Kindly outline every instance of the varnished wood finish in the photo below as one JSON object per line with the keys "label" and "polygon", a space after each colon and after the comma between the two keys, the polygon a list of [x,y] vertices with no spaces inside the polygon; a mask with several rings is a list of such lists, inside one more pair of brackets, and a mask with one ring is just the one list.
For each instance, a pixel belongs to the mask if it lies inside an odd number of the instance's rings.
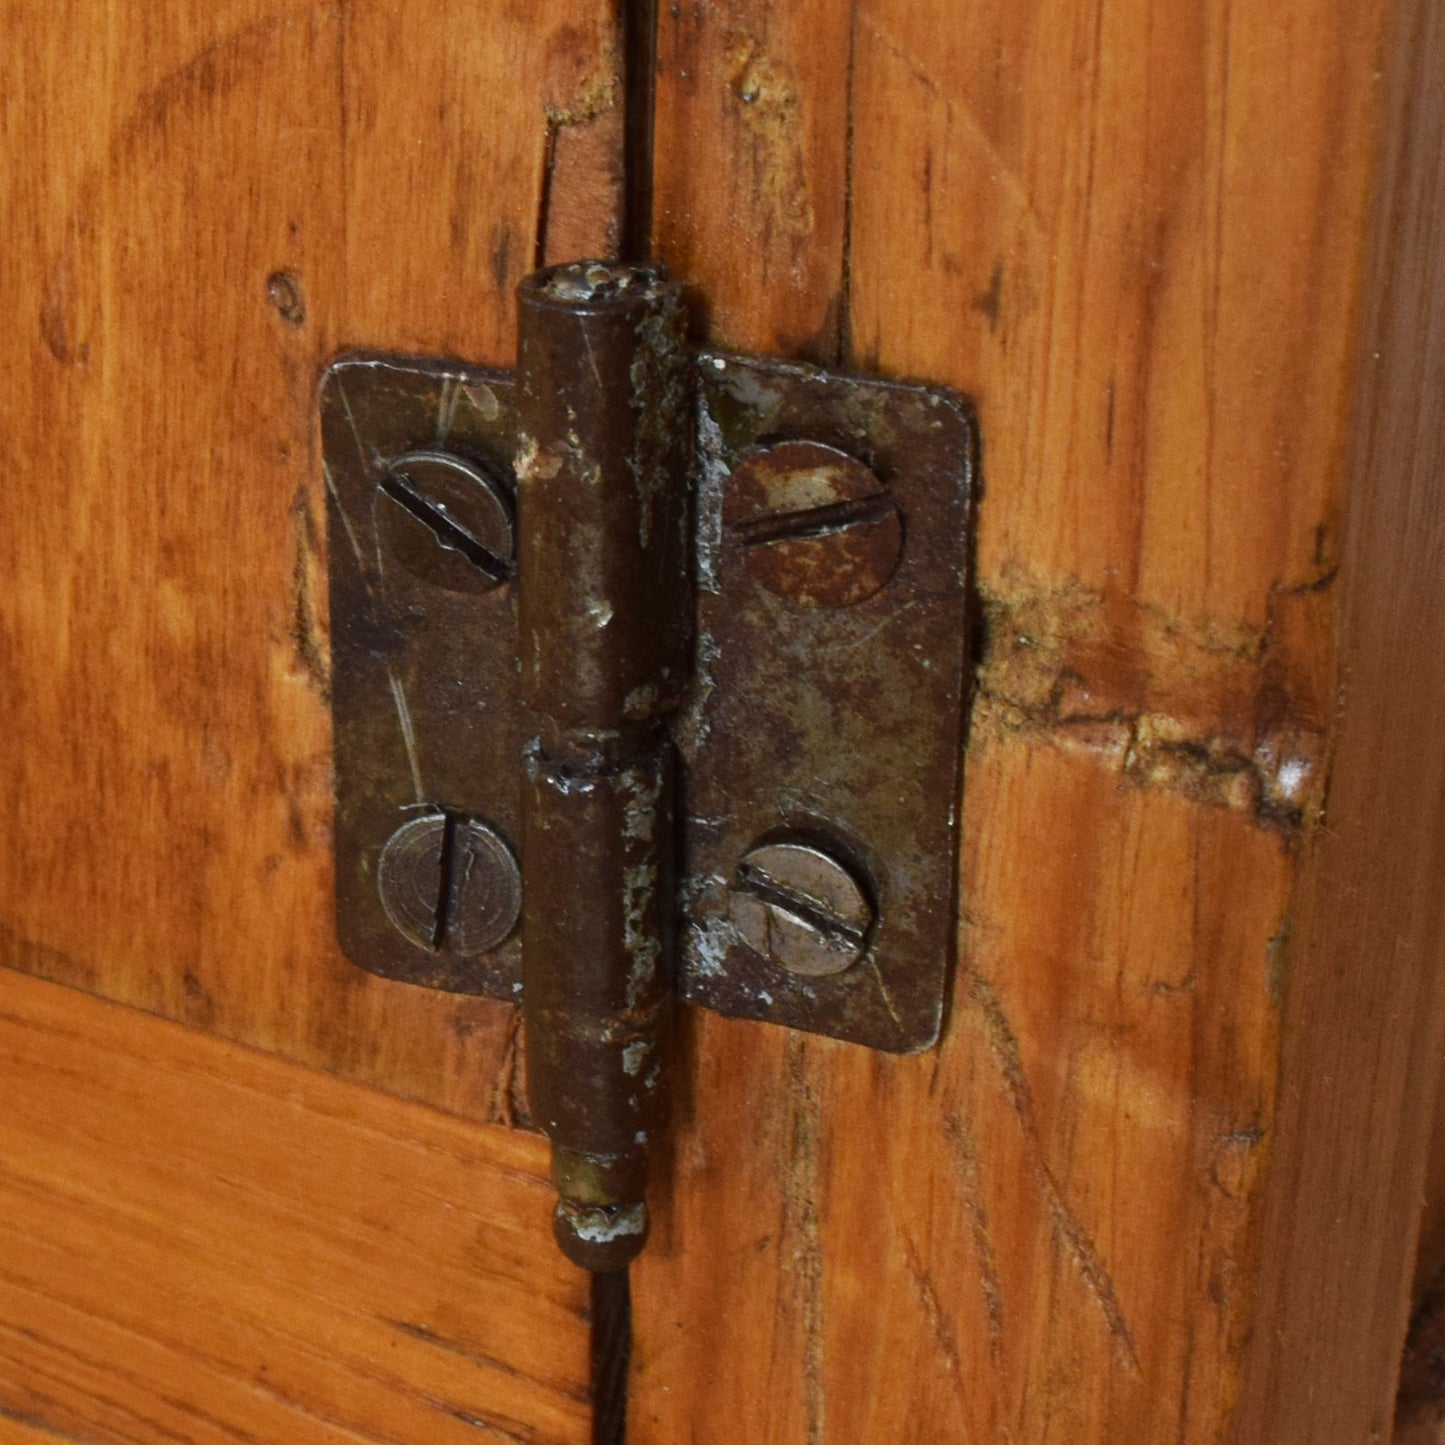
{"label": "varnished wood finish", "polygon": [[[635,1441],[695,1442],[1349,1442],[1385,1428],[1400,1346],[1442,1012],[1428,969],[1439,800],[1438,472],[1439,370],[1439,26],[1424,0],[1165,5],[1140,0],[686,0],[662,8],[655,215],[660,253],[697,288],[714,341],[947,382],[978,399],[986,444],[978,567],[988,634],[969,745],[959,973],[942,1048],[904,1060],[695,1013],[684,1020],[675,1138],[660,1170],[655,1238],[636,1275]],[[332,941],[322,485],[311,420],[317,368],[343,345],[509,358],[512,284],[538,259],[609,249],[618,234],[620,57],[612,5],[440,7],[398,0],[270,9],[253,0],[126,6],[0,3],[0,32],[18,56],[0,100],[0,293],[14,299],[0,395],[12,524],[0,530],[0,961],[324,1069],[350,1084],[0,972],[0,1229],[0,1438],[425,1439],[584,1437],[579,1286],[549,1250],[539,1146],[366,1093],[360,1083],[508,1124],[521,1108],[509,1010],[380,983],[340,960]]]}
{"label": "varnished wood finish", "polygon": [[[742,347],[816,349],[799,317],[838,316],[845,362],[954,384],[979,400],[985,447],[979,569],[990,628],[969,750],[960,965],[950,1028],[938,1054],[902,1061],[699,1017],[687,1042],[693,1085],[676,1145],[670,1210],[639,1270],[634,1416],[641,1441],[1126,1441],[1275,1440],[1239,1393],[1252,1346],[1281,1319],[1258,1242],[1279,1125],[1279,1069],[1325,1066],[1284,1053],[1286,980],[1306,975],[1300,849],[1321,823],[1335,695],[1333,649],[1344,510],[1372,483],[1349,436],[1373,341],[1360,323],[1372,244],[1394,245],[1389,219],[1370,209],[1385,100],[1408,91],[1403,37],[1387,4],[1166,7],[1067,0],[972,5],[856,0],[800,40],[762,3],[676,5],[664,25],[657,197],[660,250],[708,295],[715,340]],[[847,177],[843,244],[819,223],[816,253],[783,232],[764,194],[828,195]],[[1396,1273],[1368,1324],[1376,1399],[1389,1397],[1405,1322]],[[1426,1132],[1415,1095],[1400,1090],[1362,1133]],[[1324,1159],[1318,1211],[1363,1178]],[[1358,1439],[1301,1408],[1289,1439]],[[769,168],[743,205],[734,178],[740,153]],[[1386,1013],[1370,1010],[1360,1057],[1387,1045]],[[765,89],[744,95],[729,57],[746,52]],[[1341,1143],[1318,1117],[1288,1148]],[[848,76],[848,124],[832,118]]]}
{"label": "varnished wood finish", "polygon": [[1326,825],[1313,834],[1292,918],[1281,1093],[1261,1257],[1261,1333],[1253,1349],[1237,1441],[1240,1445],[1388,1439],[1411,1286],[1445,1040],[1445,408],[1445,40],[1445,12],[1428,0],[1409,0],[1392,18],[1360,380],[1350,472],[1338,717]]}
{"label": "varnished wood finish", "polygon": [[66,0],[54,6],[5,5],[0,25],[10,55],[0,116],[0,212],[6,217],[0,284],[12,311],[0,347],[9,524],[0,529],[0,701],[6,728],[0,791],[0,961],[398,1092],[506,1122],[519,1102],[511,1010],[378,982],[338,956],[331,919],[330,771],[322,474],[312,432],[317,370],[342,346],[364,345],[506,363],[514,346],[512,286],[551,247],[605,250],[614,234],[619,59],[611,7],[599,0],[552,5],[493,4],[478,13],[418,2],[273,7],[254,0],[108,7]]}
{"label": "varnished wood finish", "polygon": [[537,1241],[546,1237],[551,1200],[543,1142],[520,1132],[472,1125],[49,983],[0,969],[0,1439],[102,1442],[270,1442],[305,1445],[375,1442],[588,1441],[586,1278]]}

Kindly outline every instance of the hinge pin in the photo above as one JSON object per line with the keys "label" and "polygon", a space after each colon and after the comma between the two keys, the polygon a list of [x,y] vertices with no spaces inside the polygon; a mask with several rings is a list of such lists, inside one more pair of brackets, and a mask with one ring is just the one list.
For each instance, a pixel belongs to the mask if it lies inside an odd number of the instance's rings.
{"label": "hinge pin", "polygon": [[523,991],[531,1109],[552,1142],[558,1243],[573,1261],[598,1273],[622,1267],[642,1248],[648,1227],[644,1195],[648,1145],[664,1114],[663,1053],[673,994],[674,759],[663,721],[676,707],[688,680],[691,606],[688,591],[689,382],[680,291],[649,267],[578,263],[530,276],[519,289],[518,591],[522,696],[537,718],[523,797]]}

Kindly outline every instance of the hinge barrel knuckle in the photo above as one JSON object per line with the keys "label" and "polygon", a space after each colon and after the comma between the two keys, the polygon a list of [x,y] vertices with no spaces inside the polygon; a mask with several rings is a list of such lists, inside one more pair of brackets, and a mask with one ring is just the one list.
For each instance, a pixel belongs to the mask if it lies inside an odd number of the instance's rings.
{"label": "hinge barrel knuckle", "polygon": [[519,287],[519,398],[518,499],[520,531],[518,592],[522,696],[541,716],[585,733],[617,731],[662,715],[677,705],[686,684],[691,610],[688,599],[688,476],[691,428],[687,410],[691,391],[680,290],[645,267],[590,268],[631,282],[614,290],[575,280],[586,264],[539,272]]}
{"label": "hinge barrel knuckle", "polygon": [[530,1099],[535,1117],[552,1140],[558,1240],[573,1260],[596,1271],[620,1267],[642,1247],[646,1227],[642,1193],[649,1135],[656,1131],[663,1093],[663,1043],[672,994],[673,758],[661,720],[677,706],[687,682],[691,608],[688,587],[689,368],[683,345],[681,294],[652,268],[579,264],[537,273],[519,290],[518,592],[522,697],[538,719],[523,798],[523,971]]}

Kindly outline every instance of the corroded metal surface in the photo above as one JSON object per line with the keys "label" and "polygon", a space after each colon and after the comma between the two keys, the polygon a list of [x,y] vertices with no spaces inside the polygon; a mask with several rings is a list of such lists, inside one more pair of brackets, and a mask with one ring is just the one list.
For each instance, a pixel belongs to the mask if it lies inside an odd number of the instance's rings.
{"label": "corroded metal surface", "polygon": [[847,865],[819,847],[798,842],[763,843],[740,858],[733,881],[729,917],[741,940],[758,955],[790,973],[810,977],[832,977],[856,965],[867,953],[876,911],[862,883]]}
{"label": "corroded metal surface", "polygon": [[[772,361],[700,355],[696,678],[678,733],[686,782],[683,995],[712,1008],[903,1052],[929,1047],[939,1034],[954,943],[958,814],[969,652],[970,516],[977,444],[973,413],[959,397],[944,390],[848,377]],[[774,574],[759,575],[748,531],[732,524],[738,471],[750,487],[754,457],[783,438],[821,443],[851,457],[877,485],[870,515],[898,516],[902,553],[881,587],[845,606],[817,606],[811,580],[800,599]],[[743,861],[760,843],[808,844],[841,861],[864,886],[876,913],[861,959],[836,973],[810,976],[765,955],[736,923],[731,896],[746,877]],[[816,558],[800,563],[811,578]]]}
{"label": "corroded metal surface", "polygon": [[773,593],[805,606],[823,608],[850,607],[876,594],[891,578],[902,553],[903,527],[896,501],[869,468],[840,450],[816,442],[784,441],[746,454],[731,474],[723,504],[724,532],[741,545],[743,563],[750,575]]}
{"label": "corroded metal surface", "polygon": [[487,825],[443,811],[410,818],[397,829],[382,849],[378,865],[378,890],[390,921],[401,934],[430,953],[445,949],[467,959],[494,951],[510,936],[520,917],[521,883],[519,866],[504,840]]}
{"label": "corroded metal surface", "polygon": [[595,1271],[617,1270],[635,1256],[646,1238],[645,1167],[664,1101],[664,1041],[673,1000],[674,752],[663,723],[684,695],[688,672],[691,608],[687,573],[691,371],[683,347],[681,291],[650,267],[577,263],[537,273],[519,290],[519,510],[520,692],[537,725],[525,762],[523,857],[527,878],[522,930],[529,1097],[534,1118],[552,1140],[557,1242],[576,1263]]}
{"label": "corroded metal surface", "polygon": [[[378,896],[376,867],[384,843],[408,817],[441,811],[486,823],[529,868],[521,833],[524,748],[535,737],[533,778],[634,767],[664,726],[680,755],[679,992],[705,1006],[903,1052],[928,1047],[940,1028],[954,938],[959,789],[970,648],[967,605],[976,436],[971,410],[952,393],[738,356],[699,355],[646,385],[696,392],[691,549],[649,554],[674,576],[691,550],[695,606],[661,606],[637,559],[593,544],[681,523],[677,497],[619,472],[622,498],[590,514],[567,448],[520,437],[511,376],[445,364],[359,358],[336,364],[323,391],[323,435],[330,487],[339,929],[348,955],[373,971],[433,986],[518,998],[522,975],[517,935],[477,958],[418,946],[392,926]],[[549,594],[567,609],[527,629],[554,644],[532,657],[520,646],[515,603],[527,585],[504,575],[465,593],[468,542],[447,530],[452,520],[490,556],[505,552],[513,460],[520,443],[522,462],[560,521],[532,562],[539,602]],[[804,886],[768,893],[747,861],[778,847],[816,851],[855,884],[868,912],[833,919]],[[373,521],[396,469],[429,495],[409,511],[402,544]],[[406,455],[457,455],[503,505],[472,491],[453,496]],[[600,888],[613,869],[562,850],[544,890]],[[595,338],[555,358],[584,378],[632,377],[631,364],[597,354]],[[645,645],[607,639],[620,602]],[[605,434],[586,431],[574,430],[583,456],[615,445]],[[661,458],[688,428],[654,429],[649,444]],[[690,659],[677,663],[690,623],[695,632]],[[823,952],[796,966],[822,929]],[[523,711],[519,661],[536,716]],[[429,573],[428,548],[444,562]]]}
{"label": "corroded metal surface", "polygon": [[[326,373],[321,396],[321,425],[327,488],[335,782],[336,914],[340,946],[355,963],[383,976],[455,991],[519,998],[521,987],[520,943],[515,929],[488,952],[468,953],[465,933],[428,946],[394,926],[381,897],[379,870],[383,846],[408,820],[444,814],[478,820],[517,855],[521,832],[521,756],[526,728],[516,686],[517,634],[513,585],[507,578],[483,580],[434,514],[430,526],[421,518],[442,509],[492,551],[506,552],[517,424],[512,375],[441,362],[359,356],[340,360]],[[399,477],[424,499],[403,513],[395,495]]]}

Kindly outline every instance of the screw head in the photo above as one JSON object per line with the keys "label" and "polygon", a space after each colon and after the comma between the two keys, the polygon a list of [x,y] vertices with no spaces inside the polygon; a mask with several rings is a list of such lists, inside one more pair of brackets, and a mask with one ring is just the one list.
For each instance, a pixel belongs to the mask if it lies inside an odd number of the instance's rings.
{"label": "screw head", "polygon": [[805,842],[775,842],[754,847],[741,858],[731,892],[729,917],[746,944],[787,972],[803,977],[825,977],[842,973],[858,962],[866,952],[876,914],[868,894],[853,871],[829,852]]}
{"label": "screw head", "polygon": [[419,816],[401,825],[383,846],[378,867],[378,886],[382,904],[393,926],[413,943],[432,952],[443,952],[472,958],[492,951],[511,935],[519,918],[522,900],[520,871],[511,850],[498,833],[476,819],[440,812]]}
{"label": "screw head", "polygon": [[452,592],[481,593],[501,585],[512,576],[515,542],[512,498],[504,487],[473,462],[442,451],[415,451],[398,456],[390,463],[375,495],[374,518],[382,555],[428,583]]}
{"label": "screw head", "polygon": [[786,441],[746,456],[733,471],[723,505],[723,528],[742,548],[745,568],[764,588],[803,606],[821,609],[845,608],[860,603],[880,591],[895,571],[902,554],[903,527],[900,509],[877,476],[863,463],[836,448],[815,442]]}

